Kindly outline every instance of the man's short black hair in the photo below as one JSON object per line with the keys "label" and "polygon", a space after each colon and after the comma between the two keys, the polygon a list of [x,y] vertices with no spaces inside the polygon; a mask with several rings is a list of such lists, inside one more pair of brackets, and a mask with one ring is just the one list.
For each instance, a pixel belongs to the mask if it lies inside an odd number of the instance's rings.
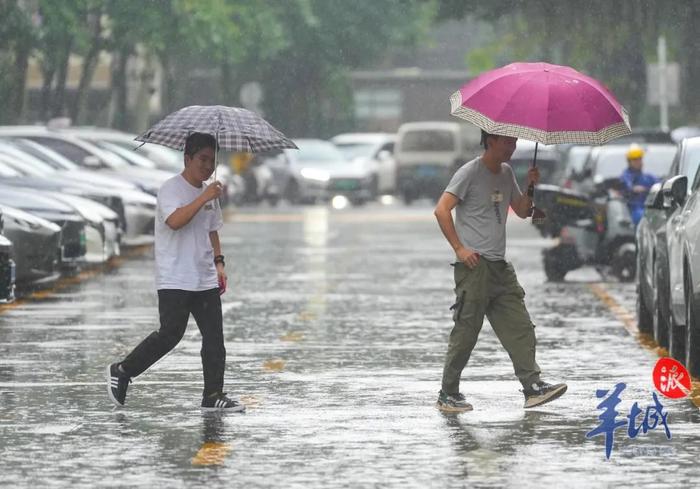
{"label": "man's short black hair", "polygon": [[497,137],[497,135],[491,134],[483,130],[481,130],[481,139],[480,144],[485,148],[483,149],[488,149],[488,143],[487,138],[490,137]]}
{"label": "man's short black hair", "polygon": [[210,148],[216,151],[217,149],[217,143],[215,137],[210,134],[194,132],[188,136],[185,143],[184,150],[185,155],[192,156],[202,149],[206,148]]}

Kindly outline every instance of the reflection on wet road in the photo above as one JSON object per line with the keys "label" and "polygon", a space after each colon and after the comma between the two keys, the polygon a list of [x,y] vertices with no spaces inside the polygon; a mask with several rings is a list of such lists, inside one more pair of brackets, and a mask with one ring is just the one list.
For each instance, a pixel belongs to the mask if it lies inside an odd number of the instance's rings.
{"label": "reflection on wet road", "polygon": [[[223,297],[227,353],[226,385],[229,394],[240,397],[249,409],[246,415],[201,413],[199,405],[201,389],[200,336],[193,322],[177,348],[131,385],[125,409],[115,409],[108,401],[103,377],[104,365],[125,354],[158,324],[151,252],[125,261],[119,268],[0,312],[0,484],[16,487],[60,485],[79,487],[123,486],[180,487],[236,485],[250,487],[562,487],[693,487],[697,478],[700,441],[698,410],[688,401],[662,400],[669,413],[670,442],[659,429],[629,440],[625,430],[616,431],[612,460],[605,461],[603,438],[586,439],[585,434],[598,425],[596,389],[610,389],[618,382],[628,383],[618,410],[624,416],[635,401],[643,407],[651,403],[651,372],[657,357],[626,331],[620,319],[590,290],[598,275],[589,270],[576,271],[565,284],[545,284],[539,250],[547,244],[527,224],[511,219],[508,254],[518,272],[538,335],[538,359],[545,381],[567,381],[570,390],[557,402],[528,412],[522,409],[523,400],[509,360],[490,327],[485,324],[461,386],[475,410],[461,415],[444,415],[434,408],[451,321],[448,309],[453,302],[451,256],[428,207],[387,208],[369,207],[338,212],[319,207],[239,214],[227,223],[221,235],[231,287]],[[634,285],[605,284],[607,292],[630,311],[634,310]]]}

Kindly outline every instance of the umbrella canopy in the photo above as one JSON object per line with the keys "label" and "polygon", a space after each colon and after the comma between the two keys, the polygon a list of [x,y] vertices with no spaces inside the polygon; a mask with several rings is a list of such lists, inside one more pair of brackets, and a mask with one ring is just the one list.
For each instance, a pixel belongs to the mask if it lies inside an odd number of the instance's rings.
{"label": "umbrella canopy", "polygon": [[545,144],[571,143],[600,145],[631,132],[628,115],[625,110],[608,89],[594,79],[580,73],[573,68],[545,63],[514,63],[504,67],[486,72],[466,84],[450,97],[452,115],[467,120],[488,133],[521,138]]}
{"label": "umbrella canopy", "polygon": [[186,138],[191,134],[197,132],[211,134],[216,138],[220,148],[235,152],[258,153],[277,149],[296,148],[295,144],[256,113],[240,108],[217,105],[213,106],[191,106],[185,107],[167,116],[135,139],[144,143],[155,143],[179,150],[183,150]]}

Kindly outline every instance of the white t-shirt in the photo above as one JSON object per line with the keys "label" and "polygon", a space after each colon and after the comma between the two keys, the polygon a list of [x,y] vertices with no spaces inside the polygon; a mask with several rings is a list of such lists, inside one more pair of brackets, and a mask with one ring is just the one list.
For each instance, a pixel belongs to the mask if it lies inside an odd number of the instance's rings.
{"label": "white t-shirt", "polygon": [[219,230],[223,224],[222,214],[217,198],[207,202],[186,225],[177,230],[171,229],[166,223],[167,218],[176,210],[191,203],[206,189],[205,185],[199,188],[193,186],[181,175],[176,175],[163,183],[159,190],[157,198],[157,210],[155,226],[156,289],[179,289],[191,291],[201,291],[218,287],[218,281],[214,260],[214,253],[209,236],[209,232]]}

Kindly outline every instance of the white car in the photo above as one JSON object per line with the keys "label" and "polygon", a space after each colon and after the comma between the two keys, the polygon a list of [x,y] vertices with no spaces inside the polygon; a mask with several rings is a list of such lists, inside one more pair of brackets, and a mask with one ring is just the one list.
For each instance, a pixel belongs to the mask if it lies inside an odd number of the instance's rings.
{"label": "white car", "polygon": [[330,140],[337,146],[347,159],[357,164],[363,165],[375,180],[373,190],[376,195],[393,193],[396,188],[396,163],[393,154],[396,135],[387,133],[344,133],[334,137]]}

